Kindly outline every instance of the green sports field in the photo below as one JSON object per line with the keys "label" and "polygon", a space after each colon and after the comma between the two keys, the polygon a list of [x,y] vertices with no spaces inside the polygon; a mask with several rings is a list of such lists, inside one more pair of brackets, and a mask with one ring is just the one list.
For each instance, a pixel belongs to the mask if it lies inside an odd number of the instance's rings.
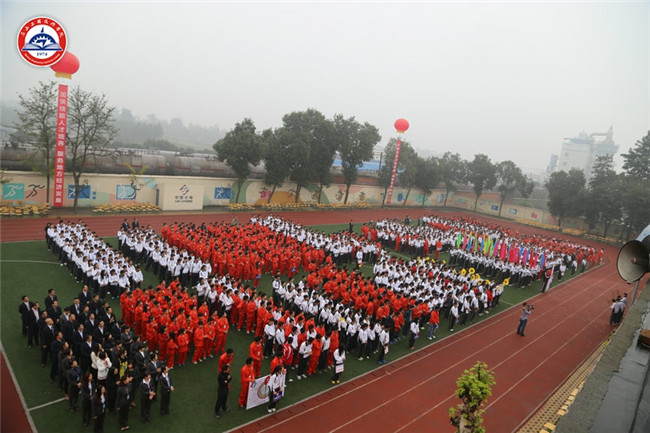
{"label": "green sports field", "polygon": [[[39,432],[76,432],[91,431],[83,426],[80,411],[73,413],[68,412],[68,402],[62,399],[63,395],[56,384],[49,384],[49,366],[40,368],[40,348],[27,349],[26,338],[21,335],[21,319],[17,309],[23,295],[28,295],[32,301],[43,302],[49,288],[55,288],[61,308],[71,304],[81,287],[46,247],[44,241],[5,243],[0,245],[1,285],[1,337],[3,346],[30,413]],[[248,355],[248,347],[252,340],[251,335],[231,329],[225,346],[234,348],[235,358],[232,369],[233,381],[228,403],[231,410],[217,420],[213,415],[217,392],[217,358],[195,365],[188,362],[186,367],[173,369],[171,375],[175,388],[171,401],[171,414],[163,417],[159,415],[158,401],[152,407],[152,422],[144,424],[139,421],[140,407],[132,409],[130,415],[131,430],[150,432],[177,432],[181,431],[210,432],[227,430],[267,414],[263,405],[248,411],[238,408],[237,401],[240,392],[239,371]],[[280,409],[333,387],[329,380],[331,373],[323,373],[288,384],[285,397],[279,404]],[[539,282],[525,289],[507,287],[501,299],[501,305],[477,320],[483,320],[525,300],[539,292]],[[342,378],[342,382],[379,367],[375,359],[360,361],[349,355]],[[406,338],[392,346],[387,358],[389,362],[409,353]],[[418,339],[416,349],[427,344],[433,344],[448,335],[445,323],[441,321],[436,340]],[[106,415],[105,431],[118,431],[117,416]],[[260,284],[260,289],[270,295],[271,279],[265,274]],[[313,228],[330,232],[346,229],[348,225],[332,225]],[[153,273],[145,273],[145,286],[156,283]],[[117,317],[121,314],[118,300],[110,302]],[[262,374],[269,373],[269,360],[264,360]],[[118,245],[115,238],[107,238],[108,243]],[[370,273],[372,268],[364,266],[363,272]],[[295,378],[295,372],[289,372],[289,378]],[[444,254],[440,259],[448,258]]]}

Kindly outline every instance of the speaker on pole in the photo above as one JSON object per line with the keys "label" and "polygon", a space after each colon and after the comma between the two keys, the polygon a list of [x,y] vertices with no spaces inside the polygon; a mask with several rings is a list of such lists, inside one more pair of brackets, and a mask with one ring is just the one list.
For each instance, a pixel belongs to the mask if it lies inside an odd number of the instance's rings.
{"label": "speaker on pole", "polygon": [[650,271],[650,224],[641,233],[637,239],[626,243],[619,251],[617,262],[617,269],[619,274],[626,282],[631,283],[640,280],[644,274]]}

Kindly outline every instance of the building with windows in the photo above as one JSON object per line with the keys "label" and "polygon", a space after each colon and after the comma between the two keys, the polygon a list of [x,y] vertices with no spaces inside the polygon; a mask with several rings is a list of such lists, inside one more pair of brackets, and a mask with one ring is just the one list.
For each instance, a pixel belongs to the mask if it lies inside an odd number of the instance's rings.
{"label": "building with windows", "polygon": [[592,169],[597,156],[604,155],[614,155],[618,150],[619,146],[614,143],[613,138],[613,129],[611,126],[608,131],[604,133],[594,133],[588,134],[582,131],[577,137],[569,138],[565,138],[562,144],[562,149],[555,167],[555,171],[568,171],[573,168],[580,169],[585,173],[585,177],[589,179],[591,175]]}

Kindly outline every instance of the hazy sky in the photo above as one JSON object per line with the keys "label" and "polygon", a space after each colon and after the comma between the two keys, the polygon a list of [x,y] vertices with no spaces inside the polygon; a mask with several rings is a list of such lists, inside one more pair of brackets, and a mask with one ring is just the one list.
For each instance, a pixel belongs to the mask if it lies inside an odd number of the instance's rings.
{"label": "hazy sky", "polygon": [[26,20],[40,15],[53,17],[66,27],[70,50],[80,58],[81,68],[71,81],[85,89],[106,94],[113,106],[130,108],[138,118],[153,114],[161,119],[182,118],[185,123],[216,125],[227,131],[244,118],[251,117],[259,129],[280,126],[283,114],[315,107],[329,118],[338,112],[378,126],[384,142],[396,135],[392,123],[401,116],[412,124],[405,137],[415,147],[441,153],[450,149],[469,159],[479,152],[487,153],[494,161],[511,159],[528,171],[545,169],[551,153],[559,153],[563,138],[586,132],[605,132],[611,125],[622,154],[650,130],[650,2],[325,2],[18,2],[2,0],[2,99],[14,99],[41,80],[54,78],[51,69],[32,67],[20,58],[16,45],[17,31]]}

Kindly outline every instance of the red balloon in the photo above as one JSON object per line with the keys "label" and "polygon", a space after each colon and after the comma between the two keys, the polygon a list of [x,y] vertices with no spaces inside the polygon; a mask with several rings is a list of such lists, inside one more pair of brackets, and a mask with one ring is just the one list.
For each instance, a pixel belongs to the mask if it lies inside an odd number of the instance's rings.
{"label": "red balloon", "polygon": [[404,133],[409,127],[409,122],[405,119],[401,118],[397,120],[396,120],[394,124],[394,126],[398,133]]}
{"label": "red balloon", "polygon": [[50,67],[55,72],[55,76],[60,77],[71,79],[72,75],[73,74],[78,71],[80,64],[78,59],[75,55],[68,51],[67,51],[58,62]]}

